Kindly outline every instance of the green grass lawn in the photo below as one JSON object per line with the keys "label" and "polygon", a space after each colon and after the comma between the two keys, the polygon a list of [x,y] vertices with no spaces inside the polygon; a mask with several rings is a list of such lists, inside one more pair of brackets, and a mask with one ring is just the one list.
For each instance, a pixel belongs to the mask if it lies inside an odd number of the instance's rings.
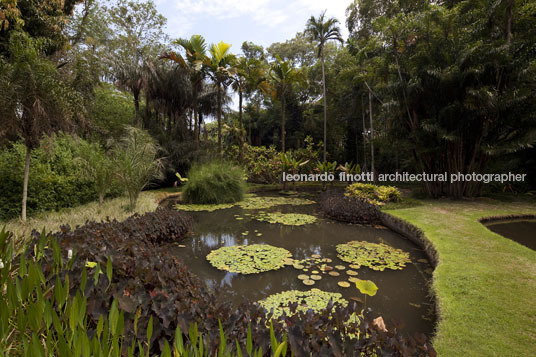
{"label": "green grass lawn", "polygon": [[536,202],[503,202],[487,199],[473,201],[429,200],[416,207],[385,211],[411,223],[421,229],[436,248],[439,256],[439,263],[434,273],[433,289],[437,298],[440,316],[433,344],[440,356],[536,356],[536,252],[513,241],[491,232],[477,220],[482,217],[518,214],[536,214]]}

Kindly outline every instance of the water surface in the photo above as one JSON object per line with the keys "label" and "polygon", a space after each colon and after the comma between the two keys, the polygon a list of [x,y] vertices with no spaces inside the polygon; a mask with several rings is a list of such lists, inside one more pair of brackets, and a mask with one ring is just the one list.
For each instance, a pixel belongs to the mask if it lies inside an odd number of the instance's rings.
{"label": "water surface", "polygon": [[515,220],[513,221],[509,221],[486,224],[487,227],[493,232],[515,241],[531,249],[536,250],[536,220]]}
{"label": "water surface", "polygon": [[[194,217],[194,236],[181,243],[186,247],[173,247],[170,252],[177,255],[197,275],[209,286],[217,290],[219,296],[236,305],[244,301],[258,301],[270,295],[287,290],[308,290],[314,287],[325,291],[341,293],[347,301],[352,297],[364,298],[353,285],[349,288],[341,288],[336,283],[349,278],[342,270],[340,277],[333,277],[326,274],[311,287],[305,285],[296,277],[300,274],[308,274],[289,266],[276,271],[245,275],[221,271],[213,267],[205,258],[208,253],[223,246],[246,244],[268,244],[289,250],[295,259],[304,259],[316,254],[334,261],[328,265],[349,265],[337,258],[336,245],[354,240],[370,241],[378,243],[382,242],[410,253],[413,263],[408,265],[402,270],[374,271],[365,267],[359,268],[357,278],[374,281],[379,288],[375,297],[367,297],[367,306],[371,307],[376,315],[381,315],[388,323],[392,319],[404,322],[406,332],[422,332],[430,336],[433,332],[435,316],[433,302],[430,297],[428,286],[432,271],[431,267],[423,251],[414,244],[400,235],[383,227],[374,227],[341,223],[326,219],[322,219],[318,205],[291,206],[287,205],[261,210],[265,212],[303,213],[312,214],[320,218],[318,223],[295,227],[256,221],[251,217],[260,210],[245,210],[237,207],[211,212],[187,212]],[[244,220],[236,220],[237,214]],[[260,232],[263,236],[256,236],[256,231]],[[241,235],[248,230],[248,235]]]}

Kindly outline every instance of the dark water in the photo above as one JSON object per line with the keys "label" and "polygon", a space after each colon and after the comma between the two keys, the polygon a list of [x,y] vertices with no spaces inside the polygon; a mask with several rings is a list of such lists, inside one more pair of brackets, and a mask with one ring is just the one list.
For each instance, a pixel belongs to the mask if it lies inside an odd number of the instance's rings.
{"label": "dark water", "polygon": [[531,249],[536,250],[536,220],[517,220],[515,221],[511,221],[488,224],[486,226],[493,232],[515,241]]}
{"label": "dark water", "polygon": [[[288,266],[276,271],[245,275],[221,271],[213,267],[205,258],[209,252],[223,246],[262,243],[284,248],[290,251],[295,259],[304,259],[316,254],[334,261],[328,265],[344,265],[348,268],[348,264],[337,258],[336,245],[353,240],[360,240],[385,243],[408,252],[413,262],[401,270],[396,271],[388,269],[382,272],[363,267],[358,270],[357,278],[373,281],[379,289],[375,297],[367,297],[367,306],[372,308],[375,315],[381,315],[387,323],[395,319],[404,323],[406,333],[421,332],[431,336],[435,321],[434,306],[427,289],[433,268],[426,260],[424,252],[411,242],[399,235],[385,228],[375,228],[366,226],[345,224],[322,218],[314,224],[295,227],[256,221],[244,214],[255,214],[256,210],[245,210],[237,207],[211,212],[188,212],[195,218],[194,235],[190,240],[181,243],[187,247],[176,247],[170,248],[188,267],[211,287],[217,289],[218,295],[234,304],[238,304],[244,300],[257,301],[273,294],[288,290],[307,290],[315,288],[331,292],[340,292],[347,301],[352,297],[364,298],[353,284],[348,288],[340,288],[336,283],[349,278],[342,270],[340,277],[333,277],[326,274],[312,286],[306,286],[296,277],[304,272]],[[321,217],[318,204],[297,206],[282,206],[261,210],[266,212],[277,211],[288,213],[306,213]],[[255,230],[261,232],[262,236],[255,236]],[[237,220],[235,215],[240,215],[244,220]],[[243,236],[244,231],[249,231],[249,235]]]}

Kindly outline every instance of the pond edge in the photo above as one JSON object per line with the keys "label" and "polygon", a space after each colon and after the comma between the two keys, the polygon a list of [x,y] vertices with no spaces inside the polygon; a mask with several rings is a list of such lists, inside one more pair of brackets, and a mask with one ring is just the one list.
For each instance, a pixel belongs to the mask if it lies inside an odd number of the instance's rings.
{"label": "pond edge", "polygon": [[524,214],[520,215],[512,214],[514,215],[509,215],[489,216],[478,219],[478,223],[479,222],[484,225],[492,223],[514,220],[536,219],[536,214]]}
{"label": "pond edge", "polygon": [[[429,240],[421,229],[403,219],[394,216],[385,212],[380,212],[380,217],[382,224],[391,230],[401,235],[415,244],[422,249],[433,267],[434,271],[439,263],[439,254],[431,241]],[[435,336],[437,332],[438,323],[441,318],[441,315],[437,301],[437,294],[433,286],[434,274],[428,284],[428,290],[434,305],[436,318],[433,336]]]}

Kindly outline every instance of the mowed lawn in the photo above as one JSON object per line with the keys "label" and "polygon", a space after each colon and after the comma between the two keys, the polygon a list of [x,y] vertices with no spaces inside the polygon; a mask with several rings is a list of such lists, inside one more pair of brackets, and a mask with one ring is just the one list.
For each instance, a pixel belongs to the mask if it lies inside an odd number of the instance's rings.
{"label": "mowed lawn", "polygon": [[499,202],[488,198],[474,201],[428,200],[421,206],[395,210],[385,210],[390,214],[402,218],[420,228],[437,249],[439,256],[439,263],[434,273],[433,289],[436,295],[440,314],[435,338],[432,343],[440,356],[536,356],[536,252],[490,231],[477,220],[482,217],[521,214],[536,214],[536,203],[518,202]]}

